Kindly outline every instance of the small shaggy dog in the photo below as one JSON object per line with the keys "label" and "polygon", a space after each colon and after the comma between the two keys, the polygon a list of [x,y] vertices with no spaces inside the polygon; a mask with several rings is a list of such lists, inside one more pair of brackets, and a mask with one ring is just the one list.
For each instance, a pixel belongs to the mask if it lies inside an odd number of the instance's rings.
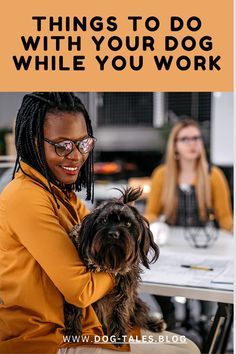
{"label": "small shaggy dog", "polygon": [[[142,193],[141,189],[126,188],[122,193],[121,198],[112,200],[104,203],[95,209],[92,213],[85,217],[80,226],[76,226],[72,231],[70,236],[80,255],[89,271],[96,272],[108,272],[114,275],[115,282],[115,286],[113,290],[93,305],[99,319],[103,326],[104,333],[110,337],[114,338],[120,343],[131,327],[140,327],[155,332],[163,331],[164,322],[155,318],[150,317],[148,307],[138,296],[137,292],[140,279],[141,265],[149,269],[149,264],[156,261],[159,255],[159,250],[153,239],[148,222],[131,203],[135,201]],[[65,334],[70,335],[81,334],[82,330],[81,325],[81,310],[73,305],[65,303]],[[154,252],[150,261],[148,256],[149,251]]]}

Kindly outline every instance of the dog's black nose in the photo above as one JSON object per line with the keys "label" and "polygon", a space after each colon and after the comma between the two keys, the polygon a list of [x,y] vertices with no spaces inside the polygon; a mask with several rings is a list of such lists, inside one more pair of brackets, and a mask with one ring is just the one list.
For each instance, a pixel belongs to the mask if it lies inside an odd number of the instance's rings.
{"label": "dog's black nose", "polygon": [[120,235],[119,231],[109,231],[108,234],[108,236],[114,238],[114,239],[118,239]]}

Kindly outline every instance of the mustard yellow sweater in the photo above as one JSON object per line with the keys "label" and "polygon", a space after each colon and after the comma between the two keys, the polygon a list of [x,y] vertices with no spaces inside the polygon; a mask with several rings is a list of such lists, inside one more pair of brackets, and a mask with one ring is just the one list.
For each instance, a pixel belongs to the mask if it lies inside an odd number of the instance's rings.
{"label": "mustard yellow sweater", "polygon": [[[0,353],[56,353],[63,340],[64,316],[63,309],[63,298],[75,305],[83,308],[83,333],[88,335],[103,334],[102,327],[91,305],[110,291],[114,286],[112,277],[106,273],[88,273],[68,236],[73,226],[80,221],[89,212],[72,191],[68,199],[58,187],[53,186],[60,208],[59,210],[51,194],[38,183],[21,172],[18,172],[16,177],[5,189],[0,196],[0,349]],[[48,185],[46,179],[34,169],[23,163],[22,167],[28,175]]]}
{"label": "mustard yellow sweater", "polygon": [[[229,188],[225,177],[222,171],[218,167],[213,166],[209,177],[210,179],[211,190],[212,200],[212,207],[214,210],[216,219],[219,222],[220,228],[224,229],[228,231],[232,231],[233,222]],[[165,165],[161,165],[154,170],[152,177],[151,190],[147,202],[146,210],[145,211],[145,215],[150,222],[152,222],[158,218],[159,218],[163,211],[163,206],[161,201],[161,197],[163,189],[165,177],[166,169]]]}

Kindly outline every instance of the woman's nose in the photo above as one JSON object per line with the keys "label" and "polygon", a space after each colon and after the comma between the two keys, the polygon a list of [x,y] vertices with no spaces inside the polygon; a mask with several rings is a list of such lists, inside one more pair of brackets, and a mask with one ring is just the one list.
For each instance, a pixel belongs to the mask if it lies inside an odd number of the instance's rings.
{"label": "woman's nose", "polygon": [[81,154],[81,153],[76,146],[71,152],[70,154],[66,156],[67,159],[77,161],[84,160],[83,154]]}

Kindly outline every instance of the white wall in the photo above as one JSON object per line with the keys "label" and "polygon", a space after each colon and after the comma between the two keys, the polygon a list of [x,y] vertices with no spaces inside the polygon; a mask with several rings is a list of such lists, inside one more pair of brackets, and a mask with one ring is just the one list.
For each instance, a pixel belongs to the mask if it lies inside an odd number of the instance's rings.
{"label": "white wall", "polygon": [[233,122],[234,118],[233,111],[233,93],[214,92],[213,95],[212,106],[211,129],[211,162],[214,164],[224,166],[233,166],[233,129],[234,125]]}

